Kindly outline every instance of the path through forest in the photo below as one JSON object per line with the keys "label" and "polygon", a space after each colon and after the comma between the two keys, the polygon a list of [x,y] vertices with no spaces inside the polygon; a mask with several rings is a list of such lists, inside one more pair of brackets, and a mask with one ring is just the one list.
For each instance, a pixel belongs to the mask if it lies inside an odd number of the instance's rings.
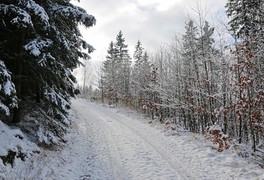
{"label": "path through forest", "polygon": [[215,150],[200,136],[195,136],[185,131],[179,131],[172,133],[163,132],[159,129],[153,127],[147,123],[147,120],[140,118],[131,112],[124,113],[124,111],[89,102],[85,100],[78,99],[73,101],[73,108],[75,112],[76,119],[74,123],[72,131],[69,136],[69,141],[67,146],[55,155],[51,156],[49,161],[50,167],[46,168],[49,175],[45,178],[54,179],[112,179],[116,180],[131,179],[141,180],[146,179],[182,179],[240,179],[263,178],[263,171],[255,166],[248,164],[245,160],[238,157],[231,150],[220,153]]}

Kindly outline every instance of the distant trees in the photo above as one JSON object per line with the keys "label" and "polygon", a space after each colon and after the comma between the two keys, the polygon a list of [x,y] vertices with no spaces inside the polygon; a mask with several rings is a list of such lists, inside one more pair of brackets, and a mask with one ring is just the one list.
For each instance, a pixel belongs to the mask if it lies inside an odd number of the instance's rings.
{"label": "distant trees", "polygon": [[[72,74],[72,70],[81,64],[78,58],[89,59],[88,53],[92,52],[93,48],[82,39],[78,27],[78,23],[88,27],[95,25],[95,18],[87,13],[84,9],[70,4],[68,0],[59,1],[57,0],[41,1],[25,0],[2,0],[0,4],[0,55],[2,71],[5,78],[2,82],[6,83],[10,81],[9,92],[5,90],[5,95],[11,96],[16,93],[13,89],[15,86],[18,105],[14,105],[15,102],[10,104],[12,108],[12,117],[14,123],[21,121],[27,111],[32,108],[37,112],[45,116],[46,121],[54,122],[47,118],[56,119],[55,123],[47,125],[58,127],[60,123],[64,123],[67,118],[67,110],[70,106],[69,98],[75,94],[74,82],[76,82],[75,78]],[[47,131],[55,128],[45,126]],[[89,50],[86,54],[82,49]],[[11,78],[7,75],[10,70]],[[51,133],[56,134],[56,129]],[[8,70],[5,70],[5,65]]]}
{"label": "distant trees", "polygon": [[161,118],[165,118],[173,116],[178,116],[180,123],[187,129],[189,129],[194,132],[203,132],[208,125],[214,125],[218,120],[214,114],[215,109],[220,106],[219,100],[220,90],[218,87],[222,82],[216,81],[216,76],[219,72],[220,66],[217,60],[221,58],[220,54],[213,46],[214,41],[212,37],[214,30],[215,29],[210,27],[208,22],[204,21],[202,27],[198,27],[193,19],[186,22],[186,33],[181,37],[175,37],[169,45],[161,48],[155,56],[154,61],[158,69],[157,77],[159,84],[159,88],[157,88],[160,99],[159,103],[159,111]]}
{"label": "distant trees", "polygon": [[128,52],[127,46],[125,43],[125,39],[123,36],[122,32],[120,31],[117,36],[116,38],[116,42],[111,42],[108,49],[107,53],[106,60],[103,65],[102,87],[101,87],[104,92],[104,96],[111,102],[108,103],[116,103],[118,102],[124,104],[128,104],[130,101],[131,95],[130,90],[131,60],[131,59]]}
{"label": "distant trees", "polygon": [[[246,143],[252,145],[252,148],[255,152],[259,147],[263,147],[264,132],[263,111],[264,100],[263,83],[263,66],[264,62],[263,45],[264,34],[263,30],[264,20],[263,13],[264,3],[261,1],[253,1],[231,0],[227,4],[227,14],[230,18],[230,27],[229,32],[234,39],[235,44],[221,42],[216,43],[214,36],[215,29],[202,17],[200,12],[198,12],[199,17],[198,22],[193,19],[186,20],[185,33],[181,36],[175,36],[173,40],[168,44],[162,46],[149,56],[144,50],[141,41],[137,41],[133,57],[134,62],[133,66],[127,65],[127,73],[124,73],[124,66],[118,65],[122,58],[118,58],[118,53],[120,50],[117,45],[121,38],[120,32],[115,43],[111,42],[108,50],[108,54],[104,63],[103,78],[105,85],[104,91],[106,99],[116,103],[118,99],[124,97],[125,93],[129,94],[132,99],[129,105],[133,108],[149,114],[153,118],[157,118],[162,122],[166,119],[172,120],[176,123],[193,132],[200,133],[208,132],[216,127],[227,143],[225,134],[234,139],[239,143]],[[120,86],[117,82],[125,82],[127,89]],[[232,49],[230,53],[227,48]],[[112,97],[117,100],[113,101]]]}

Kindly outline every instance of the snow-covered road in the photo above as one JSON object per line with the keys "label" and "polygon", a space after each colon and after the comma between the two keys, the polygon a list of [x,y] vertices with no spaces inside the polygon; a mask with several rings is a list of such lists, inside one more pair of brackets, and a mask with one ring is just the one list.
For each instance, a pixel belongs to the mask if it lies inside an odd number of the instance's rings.
{"label": "snow-covered road", "polygon": [[[73,108],[76,114],[76,121],[72,132],[69,137],[69,143],[62,151],[50,158],[49,163],[50,165],[46,172],[46,179],[77,179],[98,179],[102,180],[107,179],[120,180],[133,179],[137,180],[154,179],[171,180],[180,179],[239,179],[264,178],[262,170],[253,165],[249,165],[246,161],[239,158],[232,152],[227,152],[219,153],[208,146],[203,141],[202,146],[199,142],[193,143],[192,140],[199,141],[199,137],[190,136],[169,136],[152,127],[148,124],[130,116],[130,114],[118,113],[118,110],[93,103],[83,100],[78,99],[73,101]],[[248,171],[249,168],[256,169]]]}
{"label": "snow-covered road", "polygon": [[142,131],[141,130],[142,123],[137,122],[133,122],[133,119],[123,117],[119,114],[116,113],[101,106],[97,106],[85,103],[81,104],[78,104],[79,119],[81,119],[85,125],[84,131],[90,131],[90,129],[94,129],[94,142],[103,144],[105,152],[101,152],[106,155],[104,159],[111,163],[107,169],[113,170],[107,173],[110,173],[106,176],[115,179],[149,179],[153,178],[168,179],[189,179],[190,174],[183,170],[180,163],[177,159],[172,159],[170,154],[158,142],[163,140],[153,134],[153,128]]}

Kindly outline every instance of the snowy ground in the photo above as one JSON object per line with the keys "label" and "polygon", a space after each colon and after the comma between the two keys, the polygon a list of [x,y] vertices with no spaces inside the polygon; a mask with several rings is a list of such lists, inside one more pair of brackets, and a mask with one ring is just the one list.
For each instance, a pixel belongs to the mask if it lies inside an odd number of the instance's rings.
{"label": "snowy ground", "polygon": [[231,149],[220,153],[212,148],[212,143],[206,140],[201,136],[192,134],[181,130],[165,130],[165,128],[157,124],[148,124],[147,120],[132,112],[107,107],[84,100],[73,100],[73,107],[76,119],[72,129],[68,136],[69,143],[63,148],[57,151],[45,151],[32,166],[35,172],[38,170],[39,174],[37,179],[76,180],[92,179],[105,180],[120,180],[133,179],[137,180],[150,179],[160,179],[164,180],[171,179],[189,179],[193,180],[198,179],[240,179],[254,179],[259,180],[264,179],[264,170],[255,165],[251,164],[240,158]]}

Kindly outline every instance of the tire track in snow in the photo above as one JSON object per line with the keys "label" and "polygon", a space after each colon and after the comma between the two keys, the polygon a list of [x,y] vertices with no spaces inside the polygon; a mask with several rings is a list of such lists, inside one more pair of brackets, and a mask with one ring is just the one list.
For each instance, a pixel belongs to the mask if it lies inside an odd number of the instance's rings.
{"label": "tire track in snow", "polygon": [[[115,142],[111,140],[113,136],[109,130],[110,129],[105,128],[105,125],[101,123],[100,118],[99,120],[97,114],[94,114],[93,111],[89,110],[87,112],[87,106],[86,104],[82,104],[82,109],[76,109],[77,112],[80,117],[79,119],[85,120],[86,127],[83,127],[86,128],[88,130],[93,130],[95,132],[90,132],[90,136],[91,134],[93,137],[93,139],[98,139],[95,141],[101,141],[101,143],[105,143],[107,147],[107,151],[109,152],[110,158],[111,170],[114,176],[113,179],[122,179],[123,175],[121,166],[119,163],[119,161],[117,158],[119,157],[118,152],[116,146],[110,146],[110,144],[115,144]],[[100,133],[103,137],[98,137]],[[88,115],[94,118],[88,118],[90,117],[86,115],[88,114]],[[110,179],[112,179],[111,177],[107,177]],[[88,125],[89,127],[89,129],[87,127]],[[77,106],[80,107],[80,105]],[[99,127],[98,125],[99,123]]]}
{"label": "tire track in snow", "polygon": [[[116,141],[114,141],[114,136],[111,131],[111,128],[107,128],[105,124],[102,123],[101,119],[99,119],[98,117],[94,120],[97,120],[97,126],[99,123],[99,127],[102,128],[102,131],[105,141],[106,139],[105,144],[106,142],[108,149],[108,153],[109,151],[111,161],[110,161],[112,169],[113,175],[114,175],[114,179],[121,179],[125,176],[120,163],[121,162],[119,156],[120,158],[118,147],[116,143]],[[91,111],[90,110],[90,114],[93,114],[95,117],[98,116]]]}
{"label": "tire track in snow", "polygon": [[144,136],[141,132],[130,126],[129,126],[120,120],[123,117],[119,117],[119,115],[118,113],[112,114],[113,113],[106,114],[106,112],[98,110],[98,108],[92,110],[97,112],[95,113],[98,115],[99,113],[101,117],[100,119],[106,123],[108,122],[103,119],[107,119],[109,121],[110,118],[112,122],[114,122],[119,123],[119,127],[120,125],[127,129],[131,131],[132,135],[133,134],[144,141],[147,144],[162,157],[162,159],[166,161],[171,167],[173,169],[181,175],[181,179],[195,179],[195,175],[194,177],[189,171],[187,175],[186,172],[186,168],[185,170],[177,164],[178,162],[173,161],[175,158],[172,161],[172,157],[174,157],[165,149],[161,147],[153,141],[151,141]]}
{"label": "tire track in snow", "polygon": [[[189,171],[187,175],[186,173],[186,167],[184,171],[183,168],[178,165],[173,161],[172,162],[172,157],[173,157],[166,149],[159,146],[157,144],[150,141],[139,131],[126,125],[126,124],[120,121],[119,122],[117,118],[116,120],[127,128],[134,132],[136,134],[141,138],[147,143],[160,154],[163,158],[165,160],[176,170],[174,171],[180,172],[181,176],[185,178],[183,179],[196,179],[194,175],[192,175]],[[179,163],[181,162],[176,162]]]}

